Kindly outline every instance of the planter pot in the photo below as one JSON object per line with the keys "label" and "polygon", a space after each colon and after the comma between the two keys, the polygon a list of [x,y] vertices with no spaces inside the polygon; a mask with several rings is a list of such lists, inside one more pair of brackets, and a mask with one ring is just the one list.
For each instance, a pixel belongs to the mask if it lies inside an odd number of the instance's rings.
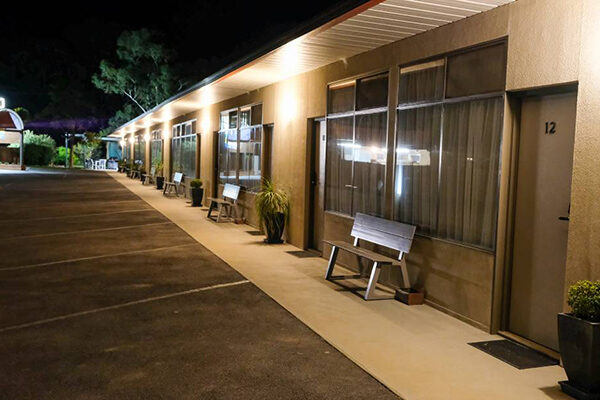
{"label": "planter pot", "polygon": [[192,203],[192,207],[200,207],[202,204],[202,202],[204,190],[203,188],[191,188]]}
{"label": "planter pot", "polygon": [[282,213],[278,213],[268,218],[266,218],[264,222],[267,237],[264,241],[270,244],[278,244],[283,243],[282,237],[285,225],[285,215]]}
{"label": "planter pot", "polygon": [[156,189],[158,190],[162,190],[164,185],[165,178],[161,176],[157,176],[156,179]]}
{"label": "planter pot", "polygon": [[569,314],[558,314],[558,321],[559,345],[564,368],[569,381],[560,382],[563,391],[577,399],[600,399],[600,322],[592,322],[586,321]]}
{"label": "planter pot", "polygon": [[424,303],[424,292],[422,291],[410,288],[398,288],[395,292],[395,298],[405,304],[410,305],[420,305]]}

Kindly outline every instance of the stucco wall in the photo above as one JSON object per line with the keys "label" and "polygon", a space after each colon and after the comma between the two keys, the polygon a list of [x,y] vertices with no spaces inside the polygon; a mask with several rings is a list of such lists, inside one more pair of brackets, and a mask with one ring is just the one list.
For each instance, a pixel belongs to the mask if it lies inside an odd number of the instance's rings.
{"label": "stucco wall", "polygon": [[[219,111],[256,102],[263,102],[263,124],[274,123],[272,173],[273,180],[290,191],[292,201],[291,218],[287,234],[288,241],[299,247],[307,246],[307,210],[308,144],[307,119],[326,115],[327,84],[371,72],[390,71],[390,110],[396,108],[397,66],[507,37],[508,44],[506,90],[528,89],[580,81],[573,176],[572,205],[567,272],[567,282],[586,277],[599,278],[600,228],[600,205],[594,200],[600,196],[599,163],[595,160],[600,152],[600,136],[596,132],[600,117],[600,85],[597,77],[599,32],[600,2],[593,0],[519,0],[510,4],[382,47],[202,109],[165,123],[163,129],[170,133],[171,124],[193,117],[198,119],[198,130],[201,134],[200,176],[204,181],[208,193],[213,194],[218,186],[214,181],[216,133],[219,128]],[[456,313],[478,326],[487,327],[492,323],[492,303],[499,307],[500,288],[492,289],[493,281],[502,275],[498,270],[504,261],[494,263],[494,254],[428,239],[418,239],[408,261],[411,274],[429,293],[429,300],[451,313]],[[351,224],[330,218],[325,230],[325,237],[347,237]],[[383,279],[394,285],[399,284],[398,273],[383,273]],[[508,126],[504,133],[504,152],[508,151],[512,130]],[[170,140],[166,140],[164,148],[165,166],[169,167]],[[508,204],[501,201],[499,215],[504,218]],[[507,177],[503,176],[503,200],[507,197]],[[390,127],[395,127],[395,111],[390,111]],[[389,189],[386,200],[388,206],[392,204],[393,191]],[[388,144],[393,146],[394,132],[390,128]],[[500,224],[500,235],[504,235],[505,224]],[[253,212],[249,201],[245,212]],[[503,163],[511,159],[503,154]],[[388,187],[392,179],[388,175]],[[500,247],[506,244],[499,240]]]}

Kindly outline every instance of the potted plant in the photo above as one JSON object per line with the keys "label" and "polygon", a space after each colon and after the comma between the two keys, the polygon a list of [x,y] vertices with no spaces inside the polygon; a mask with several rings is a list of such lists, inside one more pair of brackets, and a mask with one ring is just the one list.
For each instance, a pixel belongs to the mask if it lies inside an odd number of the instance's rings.
{"label": "potted plant", "polygon": [[285,224],[289,216],[290,201],[287,192],[277,187],[272,181],[265,179],[262,183],[261,189],[256,196],[255,205],[260,223],[265,229],[267,237],[265,240],[266,243],[283,243],[281,238],[285,227]]}
{"label": "potted plant", "polygon": [[192,207],[198,207],[202,205],[202,202],[204,190],[202,186],[203,186],[203,183],[201,179],[193,179],[190,183],[192,199]]}
{"label": "potted plant", "polygon": [[600,398],[600,281],[592,282],[588,280],[578,282],[570,287],[568,293],[568,303],[572,310],[572,313],[562,313],[558,315],[559,346],[564,368],[569,381],[560,382],[563,391],[568,394],[578,399],[587,399]]}
{"label": "potted plant", "polygon": [[164,181],[165,179],[163,175],[163,162],[161,161],[155,161],[154,163],[155,171],[156,177],[155,175],[156,185],[156,189],[158,190],[162,190],[164,185]]}

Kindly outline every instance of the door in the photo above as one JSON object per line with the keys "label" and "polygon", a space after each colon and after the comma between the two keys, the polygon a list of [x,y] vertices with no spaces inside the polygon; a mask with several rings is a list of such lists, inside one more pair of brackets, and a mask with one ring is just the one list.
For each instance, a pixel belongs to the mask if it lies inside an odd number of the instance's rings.
{"label": "door", "polygon": [[557,325],[557,313],[562,312],[567,243],[576,107],[576,93],[524,98],[522,102],[517,180],[509,325],[509,331],[553,350],[558,350]]}
{"label": "door", "polygon": [[313,120],[312,138],[311,169],[311,211],[309,233],[309,247],[322,253],[322,247],[324,220],[324,192],[325,170],[326,130],[326,123],[325,119]]}

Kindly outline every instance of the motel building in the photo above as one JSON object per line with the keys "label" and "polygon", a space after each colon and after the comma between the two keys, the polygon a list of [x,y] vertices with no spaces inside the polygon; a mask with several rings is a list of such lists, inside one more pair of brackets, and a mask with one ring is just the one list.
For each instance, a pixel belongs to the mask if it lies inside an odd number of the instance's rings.
{"label": "motel building", "polygon": [[[315,250],[328,259],[332,248],[322,240],[353,241],[349,234],[357,212],[417,226],[416,236],[406,262],[412,286],[426,291],[426,304],[489,333],[499,333],[555,355],[558,350],[556,315],[566,309],[566,288],[580,279],[600,279],[600,13],[600,0],[376,0],[339,6],[252,53],[118,128],[111,136],[121,141],[125,160],[149,165],[162,160],[168,181],[176,171],[183,172],[186,181],[199,177],[204,183],[204,205],[210,196],[218,196],[226,182],[242,186],[237,211],[249,225],[258,226],[253,200],[263,178],[269,178],[289,192],[291,199],[290,219],[285,232],[286,241],[300,249]],[[394,288],[403,286],[400,268],[383,268],[379,282]],[[337,262],[355,270],[366,270],[352,255],[340,253]]]}

